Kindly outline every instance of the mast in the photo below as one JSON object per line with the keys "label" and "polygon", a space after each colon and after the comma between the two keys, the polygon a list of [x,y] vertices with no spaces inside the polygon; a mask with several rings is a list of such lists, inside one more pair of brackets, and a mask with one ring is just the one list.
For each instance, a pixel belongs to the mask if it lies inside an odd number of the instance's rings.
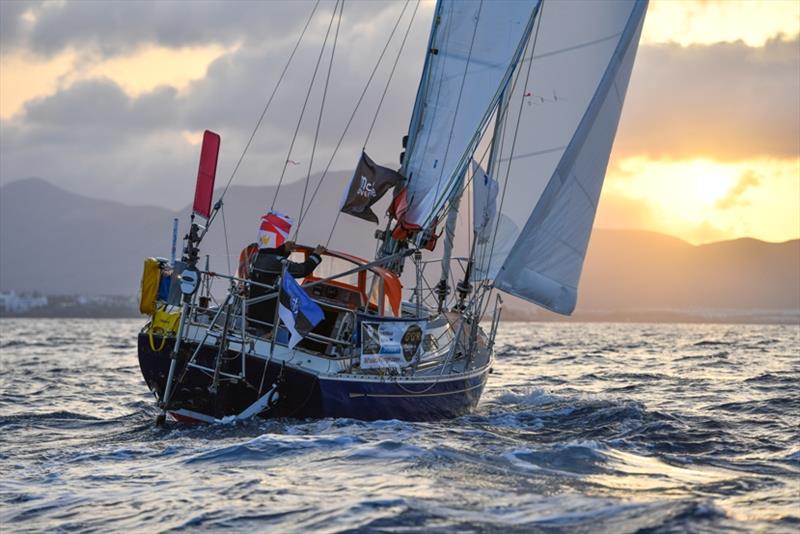
{"label": "mast", "polygon": [[[450,263],[455,237],[456,224],[459,207],[463,194],[467,187],[463,185],[464,177],[462,176],[460,185],[456,188],[456,193],[450,200],[447,221],[445,228],[445,238],[440,281],[436,287],[439,304],[439,312],[443,311],[445,300],[450,291],[449,285]],[[490,144],[487,174],[491,176],[499,155],[498,144],[502,139],[502,135],[505,124],[505,118],[510,91],[504,89],[499,100],[495,120],[494,128]],[[464,302],[471,291],[471,285],[470,281],[478,238],[476,229],[467,229],[473,233],[468,260],[463,279],[456,285],[459,295],[459,302],[456,308],[463,309]],[[473,172],[472,180],[476,179]],[[467,201],[472,202],[473,198]]]}
{"label": "mast", "polygon": [[[498,105],[493,134],[490,147],[489,158],[486,174],[492,176],[498,160],[500,152],[498,145],[502,140],[510,95],[511,91],[506,87],[503,92],[499,101]],[[474,264],[474,259],[478,238],[478,234],[473,227],[473,237],[470,249],[469,257],[463,280],[456,287],[459,297],[457,308],[463,309],[465,300],[469,295],[472,289],[470,280]],[[477,214],[474,215],[477,221]]]}
{"label": "mast", "polygon": [[[447,296],[450,292],[448,281],[450,274],[450,266],[452,251],[454,245],[457,219],[458,219],[459,207],[463,194],[464,188],[459,186],[455,195],[450,199],[447,218],[445,228],[445,237],[442,262],[441,263],[441,275],[440,280],[436,287],[438,302],[438,309],[439,313],[444,312],[445,303]],[[461,183],[464,179],[462,175]]]}
{"label": "mast", "polygon": [[[405,177],[405,181],[396,188],[397,193],[407,186],[412,176],[408,175],[408,168],[409,156],[413,149],[419,129],[424,107],[423,103],[427,92],[430,78],[430,65],[432,56],[438,54],[438,50],[433,47],[434,41],[441,19],[442,0],[437,0],[428,41],[421,79],[418,87],[407,135],[403,137],[402,144],[403,151],[400,157],[400,174]],[[374,259],[378,260],[398,253],[408,247],[407,242],[395,240],[392,236],[390,218],[387,222],[385,230],[376,230],[375,237],[380,242]],[[383,265],[400,277],[404,268],[405,255],[401,255],[398,259]]]}
{"label": "mast", "polygon": [[[408,140],[400,171],[405,177],[407,208],[400,216],[401,230],[416,243],[424,243],[434,230],[435,223],[453,203],[470,160],[497,109],[498,103],[523,53],[541,0],[498,0],[491,2],[460,0],[439,0],[435,12],[423,70],[408,131]],[[384,241],[378,257],[394,254],[404,247],[412,246],[407,238],[398,243],[384,231],[376,236]],[[394,269],[397,273],[403,266]]]}
{"label": "mast", "polygon": [[433,222],[441,218],[457,188],[460,179],[496,111],[500,99],[520,60],[530,36],[540,5],[540,0],[517,1],[503,0],[488,2],[457,0],[441,0],[439,28],[431,50],[422,101],[418,103],[422,113],[405,161],[409,202],[404,218],[405,225],[419,228],[421,233],[429,230]]}

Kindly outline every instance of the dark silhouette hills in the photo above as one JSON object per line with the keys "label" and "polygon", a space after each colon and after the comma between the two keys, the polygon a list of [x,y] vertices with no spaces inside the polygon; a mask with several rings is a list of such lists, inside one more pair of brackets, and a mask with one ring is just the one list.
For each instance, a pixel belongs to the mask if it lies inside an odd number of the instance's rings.
{"label": "dark silhouette hills", "polygon": [[[646,231],[596,229],[592,237],[580,289],[576,318],[619,320],[707,320],[742,319],[796,321],[800,314],[800,239],[776,244],[752,239],[740,239],[695,246],[673,237]],[[72,194],[39,178],[16,181],[0,188],[0,289],[57,294],[137,294],[143,258],[154,255],[169,256],[172,217],[180,217],[181,233],[186,232],[189,207],[177,212],[150,206],[134,206]],[[211,269],[226,272],[224,234],[227,229],[231,265],[234,270],[240,248],[255,238],[259,215],[269,208],[274,192],[274,187],[232,186],[225,199],[225,225],[219,216],[205,244],[215,262]],[[326,241],[349,173],[337,172],[328,175],[309,214],[301,227],[300,241],[311,244]],[[372,258],[374,252],[373,225],[342,214],[331,246]],[[559,317],[508,296],[506,318],[546,320]],[[284,185],[276,206],[297,216],[304,186],[302,181]],[[319,178],[312,177],[310,195]]]}

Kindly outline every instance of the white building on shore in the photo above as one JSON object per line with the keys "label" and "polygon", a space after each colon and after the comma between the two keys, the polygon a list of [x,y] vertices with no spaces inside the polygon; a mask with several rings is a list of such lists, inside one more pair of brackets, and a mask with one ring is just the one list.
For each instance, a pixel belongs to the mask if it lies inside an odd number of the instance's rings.
{"label": "white building on shore", "polygon": [[7,292],[0,292],[0,310],[9,313],[24,313],[36,308],[44,307],[48,305],[48,300],[47,296],[37,296],[21,294],[19,295],[12,291]]}

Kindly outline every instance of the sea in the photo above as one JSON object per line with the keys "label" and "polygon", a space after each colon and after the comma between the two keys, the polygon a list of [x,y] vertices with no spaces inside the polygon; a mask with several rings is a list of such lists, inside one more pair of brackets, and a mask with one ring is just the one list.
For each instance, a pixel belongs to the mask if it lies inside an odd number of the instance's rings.
{"label": "sea", "polygon": [[494,369],[476,413],[450,420],[417,424],[393,420],[370,422],[346,419],[253,421],[230,425],[154,425],[158,411],[138,369],[135,340],[142,320],[0,320],[0,528],[4,532],[160,532],[183,531],[292,532],[800,532],[800,325],[502,323],[498,334]]}

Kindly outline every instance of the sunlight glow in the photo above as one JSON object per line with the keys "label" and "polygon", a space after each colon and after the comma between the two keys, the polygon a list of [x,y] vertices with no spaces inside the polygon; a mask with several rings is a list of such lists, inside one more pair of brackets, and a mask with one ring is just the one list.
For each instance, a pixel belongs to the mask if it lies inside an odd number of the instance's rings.
{"label": "sunlight glow", "polygon": [[800,159],[777,159],[767,158],[734,162],[722,162],[704,158],[685,160],[654,160],[643,157],[633,157],[622,160],[609,168],[598,215],[598,226],[640,228],[673,235],[694,243],[699,243],[743,237],[753,237],[768,241],[783,241],[800,237]]}
{"label": "sunlight glow", "polygon": [[752,47],[762,47],[767,40],[783,35],[791,39],[800,33],[800,2],[792,0],[658,0],[650,3],[642,35],[642,44],[649,44],[673,42],[685,46],[723,42],[732,42],[740,40]]}
{"label": "sunlight glow", "polygon": [[134,97],[163,85],[173,87],[179,91],[185,90],[192,81],[203,78],[209,65],[222,55],[234,51],[236,47],[227,48],[213,43],[207,46],[176,49],[153,46],[144,47],[128,55],[93,61],[81,56],[75,50],[67,49],[49,59],[22,52],[10,54],[0,54],[0,118],[7,118],[21,109],[24,103],[35,98],[47,96],[80,80],[107,78],[113,80],[130,96]]}
{"label": "sunlight glow", "polygon": [[27,54],[20,53],[12,54],[0,54],[0,118],[8,118],[22,108],[25,102],[54,93],[60,87],[60,79],[69,73],[75,60],[75,52],[63,52],[48,60],[43,59]]}

